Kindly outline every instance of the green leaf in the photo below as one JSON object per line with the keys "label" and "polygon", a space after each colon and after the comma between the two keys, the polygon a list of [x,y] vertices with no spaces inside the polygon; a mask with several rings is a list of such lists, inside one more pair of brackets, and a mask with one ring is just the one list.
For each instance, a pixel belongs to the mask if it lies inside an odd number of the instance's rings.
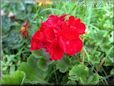
{"label": "green leaf", "polygon": [[89,85],[89,84],[94,85],[95,85],[99,82],[99,78],[100,78],[98,74],[89,74],[90,72],[88,67],[87,67],[83,64],[78,64],[80,65],[76,65],[70,70],[69,75],[69,79],[73,81],[79,81],[80,84]]}
{"label": "green leaf", "polygon": [[112,65],[114,61],[113,58],[109,57],[107,57],[106,56],[104,65],[107,66],[111,66]]}
{"label": "green leaf", "polygon": [[22,71],[18,71],[20,70],[17,71],[14,73],[10,75],[4,75],[1,80],[1,84],[23,84],[23,82],[25,78],[25,73]]}
{"label": "green leaf", "polygon": [[37,65],[34,65],[32,66],[26,63],[22,63],[19,69],[20,70],[24,71],[27,77],[26,78],[25,84],[26,83],[46,83],[45,79],[44,81],[45,75],[44,77],[43,71],[36,67],[35,66]]}
{"label": "green leaf", "polygon": [[101,77],[97,74],[93,74],[95,75],[91,75],[88,80],[88,84],[95,85],[99,83],[99,78]]}
{"label": "green leaf", "polygon": [[41,59],[45,57],[46,60],[49,60],[49,55],[47,54],[42,50],[34,50],[36,51],[32,51],[32,55],[36,58]]}
{"label": "green leaf", "polygon": [[80,65],[75,65],[69,72],[69,79],[74,80],[78,80],[79,81],[83,79],[84,80],[86,80],[88,75],[89,75],[89,71],[88,67],[87,67],[83,64],[78,64]]}
{"label": "green leaf", "polygon": [[80,84],[87,85],[88,84],[87,81],[87,77],[84,78],[80,77]]}
{"label": "green leaf", "polygon": [[36,58],[42,58],[43,52],[44,51],[38,50],[34,50],[36,51],[32,51],[32,55]]}
{"label": "green leaf", "polygon": [[43,68],[41,69],[37,63],[38,63],[37,59],[33,57],[29,57],[27,61],[28,62],[24,62],[20,65],[19,70],[24,71],[26,75],[26,79],[25,83],[46,83],[45,79],[46,75],[46,70],[45,72]]}
{"label": "green leaf", "polygon": [[71,84],[74,85],[72,84],[76,85],[78,83],[74,82],[76,81],[70,80],[66,83],[69,84]]}
{"label": "green leaf", "polygon": [[36,58],[32,56],[27,59],[27,63],[29,63],[32,67],[32,65],[36,65],[42,70],[46,70],[48,65],[48,61],[44,58],[46,57],[38,56],[36,57],[38,58]]}
{"label": "green leaf", "polygon": [[56,67],[58,70],[59,68],[59,71],[63,73],[67,71],[70,65],[69,58],[65,57],[64,58],[58,61],[57,60]]}
{"label": "green leaf", "polygon": [[22,39],[20,37],[19,32],[17,32],[14,30],[11,31],[7,33],[9,34],[3,38],[2,38],[4,43],[4,47],[6,47],[10,49],[16,49],[21,47],[22,45]]}
{"label": "green leaf", "polygon": [[113,68],[110,73],[111,74],[113,75],[114,73],[114,68]]}
{"label": "green leaf", "polygon": [[39,59],[37,65],[38,65],[40,69],[46,70],[48,65],[46,60],[44,58],[40,58],[42,59]]}
{"label": "green leaf", "polygon": [[15,71],[15,65],[11,65],[10,68],[10,73],[14,73]]}

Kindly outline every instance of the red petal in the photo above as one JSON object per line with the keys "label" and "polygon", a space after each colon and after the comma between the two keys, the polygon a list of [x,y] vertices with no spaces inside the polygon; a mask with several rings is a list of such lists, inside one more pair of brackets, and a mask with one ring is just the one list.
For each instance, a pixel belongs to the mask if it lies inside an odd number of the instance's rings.
{"label": "red petal", "polygon": [[68,27],[66,28],[62,28],[61,33],[60,31],[60,36],[61,36],[66,39],[69,40],[71,40],[79,38],[79,34],[77,34],[76,30],[72,27]]}
{"label": "red petal", "polygon": [[49,46],[48,47],[48,52],[50,55],[51,56],[51,60],[59,60],[63,57],[64,53],[62,49],[57,41],[55,41]]}
{"label": "red petal", "polygon": [[64,14],[59,17],[63,22],[64,20],[67,15],[68,14]]}
{"label": "red petal", "polygon": [[33,50],[37,50],[42,48],[41,43],[41,42],[36,40],[32,40],[31,43],[30,50],[32,51]]}
{"label": "red petal", "polygon": [[76,24],[76,32],[80,34],[84,34],[85,32],[86,27],[84,23],[79,23],[81,22],[77,23]]}
{"label": "red petal", "polygon": [[49,28],[51,29],[46,29],[44,30],[44,34],[46,38],[44,39],[49,42],[50,42],[54,40],[55,36],[53,29]]}
{"label": "red petal", "polygon": [[42,32],[41,31],[37,31],[32,37],[31,41],[31,45],[30,50],[37,50],[41,48],[42,48],[42,41],[44,40],[44,36]]}
{"label": "red petal", "polygon": [[73,27],[76,31],[76,33],[80,34],[84,34],[85,32],[86,27],[84,23],[83,24],[79,18],[74,18],[74,16],[70,16],[67,24],[68,24],[69,27]]}
{"label": "red petal", "polygon": [[74,25],[75,21],[75,17],[74,16],[70,16],[68,20],[68,24],[71,25],[69,24],[73,25],[72,24]]}
{"label": "red petal", "polygon": [[83,45],[81,40],[79,39],[74,40],[70,41],[60,38],[60,44],[63,49],[65,53],[71,56],[81,51]]}

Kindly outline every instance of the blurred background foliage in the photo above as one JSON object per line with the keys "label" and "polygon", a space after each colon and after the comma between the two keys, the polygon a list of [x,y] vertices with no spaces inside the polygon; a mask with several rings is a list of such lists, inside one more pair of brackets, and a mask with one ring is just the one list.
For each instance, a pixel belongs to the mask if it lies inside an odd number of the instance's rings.
{"label": "blurred background foliage", "polygon": [[[2,0],[1,3],[1,14],[2,20],[1,18],[2,25],[1,29],[2,33],[2,50],[1,52],[2,56],[1,65],[2,77],[1,84],[34,84],[38,83],[43,84],[41,83],[54,84],[52,83],[61,84],[93,84],[108,85],[112,82],[114,81],[114,53],[113,55],[114,46],[113,48],[114,42],[114,37],[113,39],[114,30],[113,26],[114,10],[113,8],[114,2],[113,0],[32,0]],[[58,15],[65,14],[69,14],[80,18],[86,25],[86,33],[82,38],[84,42],[84,46],[82,51],[78,54],[73,57],[71,57],[65,56],[62,60],[58,61],[51,61],[51,62],[44,57],[41,53],[43,53],[38,51],[31,53],[29,49],[30,47],[30,40],[32,35],[39,27],[42,21],[46,20],[47,18],[50,14],[54,14]],[[30,25],[25,31],[27,31],[28,35],[24,38],[22,34],[20,32],[24,26],[23,24],[26,20]],[[42,55],[38,56],[40,54]]]}

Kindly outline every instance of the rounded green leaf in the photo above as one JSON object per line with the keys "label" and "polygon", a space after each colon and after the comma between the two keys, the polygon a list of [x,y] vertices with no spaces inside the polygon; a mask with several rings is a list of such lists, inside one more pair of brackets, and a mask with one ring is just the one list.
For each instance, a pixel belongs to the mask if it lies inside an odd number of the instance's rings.
{"label": "rounded green leaf", "polygon": [[17,71],[14,73],[10,75],[4,75],[1,80],[1,84],[6,84],[4,85],[8,84],[10,85],[11,84],[23,84],[24,78],[25,80],[25,73],[22,71],[18,71],[20,70]]}
{"label": "rounded green leaf", "polygon": [[78,64],[80,65],[76,65],[70,70],[69,75],[70,76],[69,79],[74,80],[80,80],[80,78],[83,78],[85,81],[88,75],[89,75],[89,71],[88,67],[87,67],[83,64]]}
{"label": "rounded green leaf", "polygon": [[114,68],[113,68],[110,73],[110,74],[114,74]]}
{"label": "rounded green leaf", "polygon": [[97,74],[93,74],[95,75],[91,75],[88,80],[88,84],[95,85],[99,83],[100,76]]}
{"label": "rounded green leaf", "polygon": [[69,60],[69,58],[65,57],[64,58],[56,62],[56,68],[60,70],[59,71],[63,73],[67,71],[70,65]]}

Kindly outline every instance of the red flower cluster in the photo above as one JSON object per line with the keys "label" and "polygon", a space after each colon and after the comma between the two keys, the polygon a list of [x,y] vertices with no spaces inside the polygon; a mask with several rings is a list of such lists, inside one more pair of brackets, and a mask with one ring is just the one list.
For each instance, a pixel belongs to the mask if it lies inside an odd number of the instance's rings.
{"label": "red flower cluster", "polygon": [[46,21],[42,23],[39,30],[32,36],[31,43],[31,48],[29,49],[34,50],[38,50],[44,48],[46,52],[48,52],[51,57],[51,60],[58,60],[62,58],[64,54],[64,53],[70,56],[72,56],[77,53],[81,51],[83,44],[80,38],[80,35],[85,33],[85,28],[86,28],[84,24],[84,22],[83,24],[79,18],[75,18],[74,16],[64,15],[60,16],[54,15],[50,15]]}

